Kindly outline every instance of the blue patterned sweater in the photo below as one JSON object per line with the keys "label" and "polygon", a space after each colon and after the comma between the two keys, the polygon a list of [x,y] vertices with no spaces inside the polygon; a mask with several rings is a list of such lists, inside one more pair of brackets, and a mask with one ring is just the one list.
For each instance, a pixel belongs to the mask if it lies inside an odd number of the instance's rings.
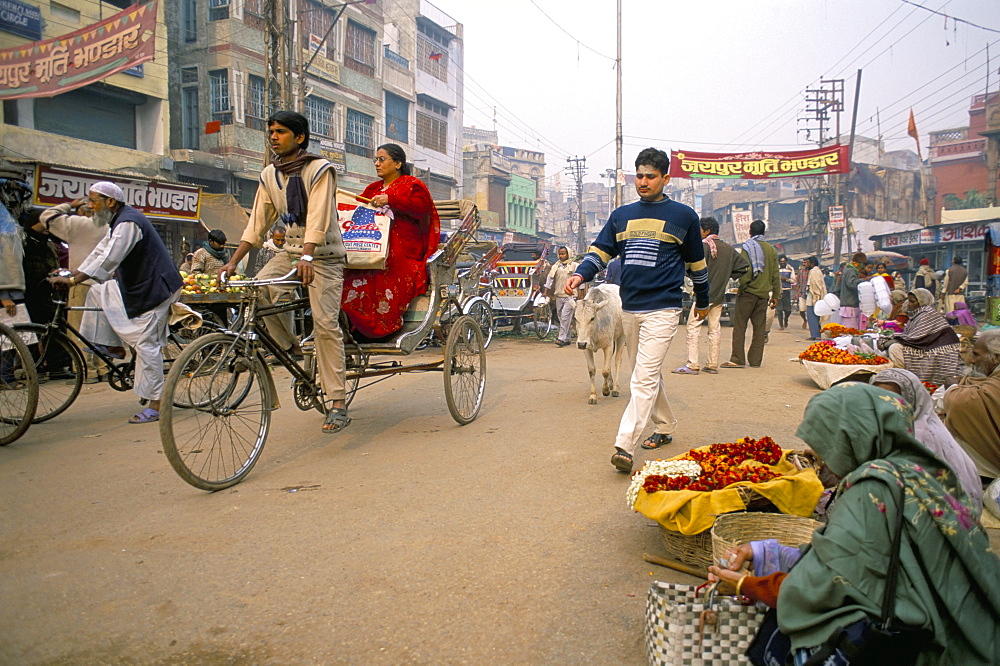
{"label": "blue patterned sweater", "polygon": [[640,201],[617,208],[612,214],[576,271],[585,281],[590,281],[615,255],[622,258],[621,285],[620,289],[623,311],[643,312],[682,307],[684,275],[687,270],[694,286],[696,307],[707,308],[709,304],[709,284],[698,214],[688,206],[665,197],[657,202]]}

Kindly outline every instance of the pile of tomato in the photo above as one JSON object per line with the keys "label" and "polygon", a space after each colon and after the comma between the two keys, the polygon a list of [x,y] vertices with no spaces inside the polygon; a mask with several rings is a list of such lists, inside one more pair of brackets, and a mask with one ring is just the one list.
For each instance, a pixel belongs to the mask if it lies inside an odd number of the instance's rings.
{"label": "pile of tomato", "polygon": [[856,354],[837,348],[833,340],[821,340],[812,344],[799,355],[799,359],[811,361],[843,365],[879,365],[890,363],[887,358],[873,354]]}
{"label": "pile of tomato", "polygon": [[741,438],[734,443],[719,443],[711,445],[708,451],[692,450],[680,458],[697,461],[702,469],[701,475],[693,479],[686,476],[672,476],[648,475],[642,486],[647,493],[666,490],[712,491],[721,489],[738,482],[762,483],[781,476],[766,466],[776,464],[782,456],[781,448],[769,437],[765,436],[758,441],[748,437]]}

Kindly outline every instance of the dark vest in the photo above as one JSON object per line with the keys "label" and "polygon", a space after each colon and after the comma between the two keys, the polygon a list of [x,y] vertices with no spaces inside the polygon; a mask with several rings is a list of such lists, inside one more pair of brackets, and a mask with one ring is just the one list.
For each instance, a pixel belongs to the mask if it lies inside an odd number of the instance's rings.
{"label": "dark vest", "polygon": [[129,206],[123,206],[116,215],[111,225],[112,233],[119,224],[127,222],[135,223],[142,231],[142,238],[127,255],[116,270],[115,274],[122,296],[125,309],[129,318],[133,318],[153,309],[181,288],[182,282],[179,272],[157,231],[141,212]]}

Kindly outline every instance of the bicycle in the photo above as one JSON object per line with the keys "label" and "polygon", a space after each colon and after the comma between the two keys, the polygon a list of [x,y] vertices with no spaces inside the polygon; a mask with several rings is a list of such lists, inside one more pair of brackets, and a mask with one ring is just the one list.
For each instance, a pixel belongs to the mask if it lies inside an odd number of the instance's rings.
{"label": "bicycle", "polygon": [[0,446],[4,446],[13,442],[23,435],[31,424],[37,407],[38,397],[38,381],[34,363],[26,345],[19,334],[9,326],[0,323]]}
{"label": "bicycle", "polygon": [[[32,423],[44,422],[64,412],[78,398],[86,375],[86,364],[79,348],[73,341],[73,337],[100,360],[111,388],[122,393],[133,389],[135,361],[134,355],[127,361],[115,358],[102,347],[92,342],[68,322],[65,314],[70,311],[101,311],[98,307],[68,306],[66,297],[69,293],[64,289],[53,289],[53,302],[56,307],[51,321],[44,324],[16,324],[13,329],[23,336],[36,340],[28,346],[38,378],[38,403]],[[164,351],[165,366],[168,366],[174,355],[190,342],[189,333],[170,330],[168,334],[168,344]],[[206,321],[201,331],[211,329],[213,325]]]}
{"label": "bicycle", "polygon": [[[256,464],[269,434],[271,412],[279,407],[273,377],[264,356],[267,352],[292,375],[292,389],[295,406],[304,411],[314,408],[325,415],[332,405],[318,382],[315,349],[305,341],[302,365],[276,343],[264,326],[259,326],[263,317],[308,307],[308,298],[261,307],[258,302],[262,287],[290,283],[294,271],[279,279],[230,282],[243,289],[240,314],[231,330],[205,336],[190,344],[176,360],[165,381],[160,413],[161,442],[169,463],[183,480],[198,488],[215,492],[240,482]],[[443,312],[460,312],[458,284],[444,284],[452,272],[440,250],[427,261],[432,283],[427,294],[411,301],[402,330],[389,342],[361,343],[354,341],[344,324],[347,390],[346,402],[353,400],[362,379],[375,378],[369,385],[396,373],[440,370],[444,373],[446,402],[454,420],[463,425],[477,418],[485,390],[485,348],[481,329],[474,318],[462,315],[449,322],[444,333]],[[406,356],[414,352],[432,329],[446,341],[442,360],[404,365],[394,360],[372,363],[372,355]]]}

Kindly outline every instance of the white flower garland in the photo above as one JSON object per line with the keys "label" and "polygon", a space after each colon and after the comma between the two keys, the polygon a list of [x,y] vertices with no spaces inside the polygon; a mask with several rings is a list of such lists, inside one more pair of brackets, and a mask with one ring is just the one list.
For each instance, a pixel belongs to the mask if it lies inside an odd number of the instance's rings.
{"label": "white flower garland", "polygon": [[685,476],[691,479],[695,479],[701,475],[703,470],[699,463],[693,460],[653,460],[645,463],[642,469],[633,475],[631,483],[626,495],[627,505],[630,509],[634,509],[635,502],[647,476],[652,475],[674,477]]}

